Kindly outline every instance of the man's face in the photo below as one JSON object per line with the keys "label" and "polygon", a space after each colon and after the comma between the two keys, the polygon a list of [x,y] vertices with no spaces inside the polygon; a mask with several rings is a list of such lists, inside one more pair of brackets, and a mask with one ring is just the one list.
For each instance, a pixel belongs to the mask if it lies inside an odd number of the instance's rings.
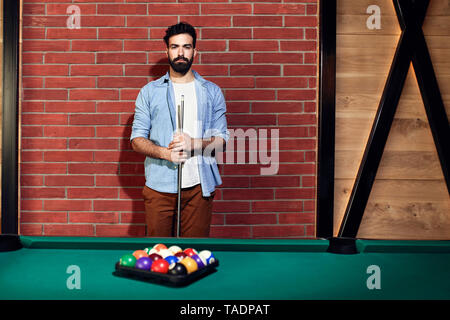
{"label": "man's face", "polygon": [[178,73],[185,75],[189,70],[197,53],[196,49],[193,46],[193,38],[187,33],[180,34],[176,35],[169,38],[169,43],[168,47],[167,52],[169,63],[173,70]]}

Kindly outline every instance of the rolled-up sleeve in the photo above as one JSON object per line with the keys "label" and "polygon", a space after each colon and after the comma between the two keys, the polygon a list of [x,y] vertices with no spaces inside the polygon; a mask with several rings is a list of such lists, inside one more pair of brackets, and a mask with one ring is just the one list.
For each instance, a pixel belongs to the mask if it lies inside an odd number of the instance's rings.
{"label": "rolled-up sleeve", "polygon": [[134,138],[141,137],[148,139],[151,127],[150,108],[150,104],[148,100],[148,87],[143,87],[140,91],[136,100],[135,105],[135,109],[134,118],[132,126],[132,132],[130,138],[131,142]]}
{"label": "rolled-up sleeve", "polygon": [[221,137],[227,142],[229,138],[229,132],[227,128],[226,111],[226,106],[225,99],[222,92],[220,88],[216,86],[215,89],[216,89],[215,96],[213,104],[213,108],[212,121],[210,128],[207,129],[205,133],[208,137],[214,136]]}

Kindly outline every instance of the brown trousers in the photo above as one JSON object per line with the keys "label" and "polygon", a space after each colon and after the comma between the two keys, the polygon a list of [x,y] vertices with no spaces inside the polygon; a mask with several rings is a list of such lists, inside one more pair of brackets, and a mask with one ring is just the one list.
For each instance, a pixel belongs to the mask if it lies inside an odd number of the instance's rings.
{"label": "brown trousers", "polygon": [[[214,191],[210,197],[203,197],[200,184],[189,188],[182,189],[181,202],[181,224],[180,237],[209,237],[209,233],[212,213],[212,204],[215,193]],[[145,186],[143,192],[146,215],[147,235],[151,237],[171,237],[176,235],[177,203],[177,194],[159,192]]]}

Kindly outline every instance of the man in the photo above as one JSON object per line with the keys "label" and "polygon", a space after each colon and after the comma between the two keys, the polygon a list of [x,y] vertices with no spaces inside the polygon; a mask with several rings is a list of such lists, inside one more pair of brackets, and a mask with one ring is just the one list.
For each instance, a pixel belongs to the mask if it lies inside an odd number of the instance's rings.
{"label": "man", "polygon": [[[204,79],[190,68],[197,53],[196,46],[196,30],[188,23],[179,23],[168,28],[164,40],[166,44],[169,67],[168,73],[162,77],[145,85],[141,90],[137,98],[132,133],[130,138],[133,150],[146,156],[145,163],[145,172],[146,182],[143,192],[146,214],[148,236],[169,237],[174,234],[174,224],[177,213],[178,164],[183,164],[182,179],[180,237],[208,237],[209,233],[215,187],[222,183],[214,155],[214,150],[222,150],[229,137],[226,120],[226,104],[220,88],[213,83]],[[176,131],[178,120],[178,108],[184,96],[184,111],[183,132]]]}

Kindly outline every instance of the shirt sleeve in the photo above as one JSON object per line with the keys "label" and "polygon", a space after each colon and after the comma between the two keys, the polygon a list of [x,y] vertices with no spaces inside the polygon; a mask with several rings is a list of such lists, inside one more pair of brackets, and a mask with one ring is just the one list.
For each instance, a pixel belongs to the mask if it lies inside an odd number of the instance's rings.
{"label": "shirt sleeve", "polygon": [[210,128],[206,129],[205,135],[209,137],[214,136],[221,137],[227,142],[229,138],[229,132],[227,128],[226,111],[226,106],[225,99],[222,92],[220,88],[216,86],[215,89],[216,89],[214,101],[213,105],[213,109],[212,122]]}
{"label": "shirt sleeve", "polygon": [[150,103],[148,99],[148,92],[147,87],[143,87],[140,91],[136,100],[135,105],[135,111],[134,118],[132,126],[132,132],[130,138],[131,142],[134,138],[141,137],[148,139],[149,137],[151,127],[150,108]]}

